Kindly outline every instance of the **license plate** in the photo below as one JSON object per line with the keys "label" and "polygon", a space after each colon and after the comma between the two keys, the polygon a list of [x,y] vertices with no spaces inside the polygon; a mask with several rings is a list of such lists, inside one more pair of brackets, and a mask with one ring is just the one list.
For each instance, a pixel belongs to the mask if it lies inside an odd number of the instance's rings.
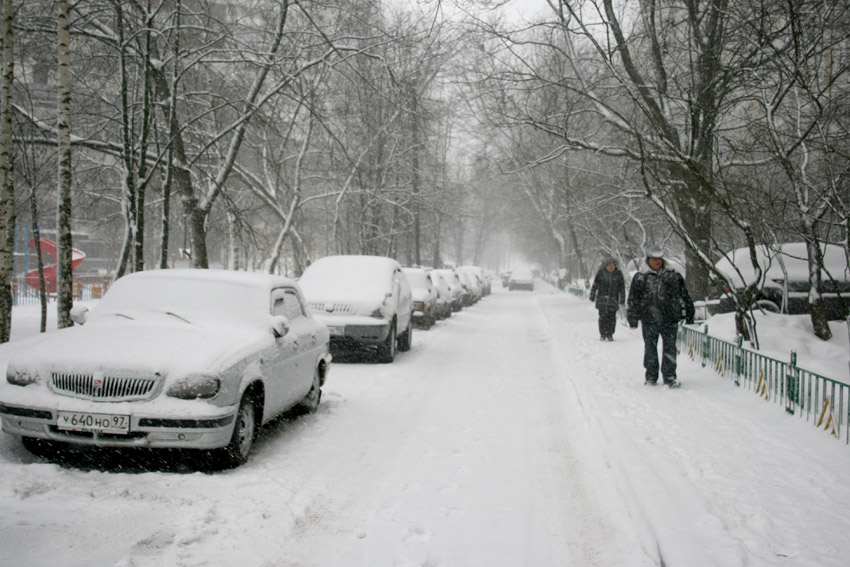
{"label": "license plate", "polygon": [[344,336],[344,326],[328,326],[329,334],[333,336]]}
{"label": "license plate", "polygon": [[72,412],[58,411],[57,427],[63,430],[108,433],[129,433],[130,415]]}

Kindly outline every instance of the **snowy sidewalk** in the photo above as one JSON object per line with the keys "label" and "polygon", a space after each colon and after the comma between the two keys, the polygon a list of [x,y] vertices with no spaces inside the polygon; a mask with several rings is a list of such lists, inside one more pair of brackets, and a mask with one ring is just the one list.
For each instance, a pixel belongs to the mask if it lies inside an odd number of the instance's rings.
{"label": "snowy sidewalk", "polygon": [[646,537],[654,539],[666,565],[817,565],[846,565],[850,558],[850,544],[845,536],[850,526],[845,507],[850,503],[850,449],[808,423],[789,415],[680,353],[678,374],[683,386],[680,390],[643,386],[641,333],[619,325],[613,344],[597,340],[595,311],[588,302],[556,296],[538,296],[550,325],[551,334],[559,339],[562,363],[575,389],[587,428],[587,454],[600,460],[599,478],[617,484],[636,518],[645,517]]}

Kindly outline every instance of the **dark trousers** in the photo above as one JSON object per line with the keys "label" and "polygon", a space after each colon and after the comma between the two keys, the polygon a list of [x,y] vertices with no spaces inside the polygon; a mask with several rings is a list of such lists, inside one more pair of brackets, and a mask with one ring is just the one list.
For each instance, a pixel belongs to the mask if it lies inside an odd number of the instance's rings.
{"label": "dark trousers", "polygon": [[616,327],[616,321],[617,309],[603,308],[598,311],[599,316],[598,321],[599,332],[601,337],[612,337]]}
{"label": "dark trousers", "polygon": [[659,372],[658,341],[660,336],[662,343],[662,352],[661,373],[665,382],[676,378],[677,354],[676,342],[678,327],[677,323],[669,324],[662,324],[642,323],[642,332],[645,348],[644,355],[645,379],[652,382],[657,381]]}

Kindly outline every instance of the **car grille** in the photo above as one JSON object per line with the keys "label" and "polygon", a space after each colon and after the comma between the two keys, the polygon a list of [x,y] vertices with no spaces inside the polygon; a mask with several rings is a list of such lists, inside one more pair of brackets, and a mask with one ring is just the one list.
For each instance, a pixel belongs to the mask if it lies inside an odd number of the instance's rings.
{"label": "car grille", "polygon": [[90,374],[53,373],[51,379],[52,388],[59,393],[92,399],[116,401],[122,401],[147,398],[157,384],[157,379],[108,376],[96,377]]}
{"label": "car grille", "polygon": [[316,313],[331,313],[341,315],[350,315],[354,313],[354,309],[352,305],[343,303],[321,302],[309,302],[308,304],[311,310]]}

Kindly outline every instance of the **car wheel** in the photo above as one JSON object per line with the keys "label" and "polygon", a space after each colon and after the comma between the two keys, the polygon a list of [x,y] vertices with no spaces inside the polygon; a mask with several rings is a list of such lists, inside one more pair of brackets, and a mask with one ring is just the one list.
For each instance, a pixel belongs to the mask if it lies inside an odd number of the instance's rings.
{"label": "car wheel", "polygon": [[54,454],[58,448],[58,444],[50,440],[28,437],[22,437],[21,440],[22,444],[26,450],[37,457],[46,458]]}
{"label": "car wheel", "polygon": [[768,299],[761,299],[756,301],[756,307],[761,310],[765,312],[780,313],[781,311],[780,307],[774,302]]}
{"label": "car wheel", "polygon": [[318,409],[321,399],[322,394],[321,387],[320,369],[317,366],[314,371],[313,381],[310,389],[306,396],[300,401],[297,407],[304,413],[314,413]]}
{"label": "car wheel", "polygon": [[378,360],[383,363],[392,363],[394,359],[396,350],[396,343],[397,339],[395,322],[392,323],[388,336],[384,343],[378,347]]}
{"label": "car wheel", "polygon": [[230,442],[226,447],[221,450],[221,455],[223,463],[226,467],[233,468],[241,465],[247,462],[257,431],[256,417],[253,398],[249,395],[245,395],[241,400]]}
{"label": "car wheel", "polygon": [[398,350],[404,352],[411,350],[412,340],[413,325],[409,323],[407,330],[403,334],[399,336],[398,341]]}

